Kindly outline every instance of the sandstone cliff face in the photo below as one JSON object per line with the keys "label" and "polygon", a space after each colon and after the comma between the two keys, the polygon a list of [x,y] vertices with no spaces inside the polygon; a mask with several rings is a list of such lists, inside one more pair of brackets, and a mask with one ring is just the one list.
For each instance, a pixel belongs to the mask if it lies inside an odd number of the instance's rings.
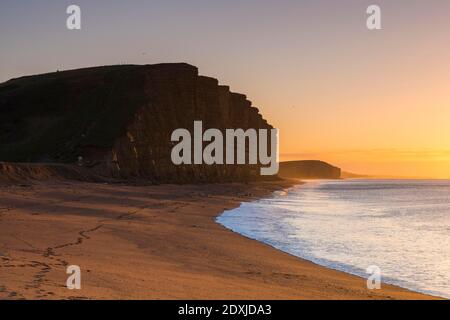
{"label": "sandstone cliff face", "polygon": [[183,165],[177,166],[172,164],[170,156],[173,144],[170,140],[173,129],[184,128],[192,131],[194,120],[202,120],[204,130],[211,128],[225,129],[230,128],[272,128],[247,99],[245,95],[230,92],[228,86],[220,86],[216,79],[199,76],[197,68],[187,64],[160,64],[140,66],[117,66],[82,69],[14,79],[0,85],[0,111],[3,117],[0,121],[0,161],[76,163],[79,157],[83,159],[82,164],[103,175],[126,179],[145,179],[155,182],[182,182],[243,181],[260,178],[259,166],[253,165]]}

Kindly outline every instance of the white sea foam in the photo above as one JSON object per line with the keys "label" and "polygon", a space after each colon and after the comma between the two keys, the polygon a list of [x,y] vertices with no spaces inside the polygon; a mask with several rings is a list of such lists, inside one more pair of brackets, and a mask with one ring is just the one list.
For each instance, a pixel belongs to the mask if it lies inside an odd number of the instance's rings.
{"label": "white sea foam", "polygon": [[414,290],[450,298],[450,181],[436,180],[342,180],[340,181],[310,181],[303,185],[293,187],[286,193],[274,193],[271,197],[248,203],[244,203],[237,209],[226,211],[217,219],[219,223],[236,232],[271,245],[281,250],[331,268],[366,277],[367,266],[376,265],[381,268],[383,281]]}

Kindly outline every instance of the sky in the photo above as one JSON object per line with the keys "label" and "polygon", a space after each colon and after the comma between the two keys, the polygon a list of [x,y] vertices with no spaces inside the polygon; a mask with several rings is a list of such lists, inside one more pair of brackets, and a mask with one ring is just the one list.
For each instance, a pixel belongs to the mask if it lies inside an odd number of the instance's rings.
{"label": "sky", "polygon": [[[245,93],[271,124],[280,129],[281,160],[318,159],[328,161],[347,171],[364,174],[411,177],[450,178],[450,1],[440,0],[326,0],[271,0],[222,1],[212,0],[155,1],[77,0],[1,0],[0,8],[0,82],[19,76],[91,66],[125,63],[146,64],[165,62],[186,62],[197,66],[201,74],[218,78],[221,84],[230,85],[233,91]],[[80,5],[82,14],[82,29],[75,31],[66,29],[66,7],[72,4]],[[367,30],[367,7],[373,4],[381,6],[382,30]]]}

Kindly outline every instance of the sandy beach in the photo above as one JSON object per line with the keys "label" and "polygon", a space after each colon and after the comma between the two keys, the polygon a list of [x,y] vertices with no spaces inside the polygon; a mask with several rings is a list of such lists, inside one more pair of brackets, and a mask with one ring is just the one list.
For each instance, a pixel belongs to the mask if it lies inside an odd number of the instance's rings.
{"label": "sandy beach", "polygon": [[[214,221],[224,210],[236,207],[243,201],[249,201],[286,187],[293,183],[288,181],[245,184],[131,186],[116,184],[101,184],[67,181],[56,181],[17,185],[0,185],[0,299],[428,299],[432,297],[384,284],[381,290],[366,290],[366,279],[328,269],[284,253],[266,245],[231,232]],[[81,269],[81,290],[66,289],[67,265],[78,265]]]}

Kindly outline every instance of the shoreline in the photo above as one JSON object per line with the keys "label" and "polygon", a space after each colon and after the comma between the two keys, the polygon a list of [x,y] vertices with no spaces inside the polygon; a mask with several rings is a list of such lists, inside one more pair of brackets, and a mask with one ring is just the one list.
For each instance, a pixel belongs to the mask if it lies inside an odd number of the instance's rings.
{"label": "shoreline", "polygon": [[[362,279],[362,281],[366,281],[365,270],[356,268],[356,267],[349,265],[345,265],[347,269],[337,266],[327,265],[326,261],[330,261],[325,258],[315,260],[306,256],[298,256],[294,254],[277,247],[276,246],[257,239],[234,230],[230,227],[228,227],[220,222],[219,223],[219,218],[225,213],[223,212],[217,216],[215,220],[217,224],[224,227],[228,230],[250,240],[255,241],[267,245],[275,250],[280,251],[293,257],[302,260],[310,262],[320,267],[344,273],[353,276],[355,276]],[[383,277],[382,285],[388,285],[397,287],[408,291],[433,297],[436,299],[442,299],[447,300],[448,298],[441,293],[430,290],[429,291],[416,289],[417,288],[408,287],[406,283],[403,284],[401,280],[389,277]],[[310,182],[319,181],[316,179],[304,179],[284,178],[285,181],[290,181],[291,185],[281,190],[276,190],[273,192],[287,192],[292,188],[303,185]],[[341,180],[360,180],[359,177],[355,179],[351,178]],[[433,180],[431,179],[418,179],[421,180]],[[450,179],[440,179],[443,180],[450,180]],[[388,179],[392,181],[396,179]],[[364,178],[362,180],[369,180]],[[237,209],[235,208],[231,210]]]}
{"label": "shoreline", "polygon": [[[30,185],[0,186],[0,299],[386,299],[438,299],[432,296],[385,284],[381,290],[367,290],[365,279],[313,263],[238,234],[217,223],[215,219],[225,211],[237,207],[243,202],[251,201],[293,185],[293,181],[191,185],[134,186],[62,181],[34,183]],[[82,273],[82,290],[68,290],[66,286],[66,266],[75,264],[80,266]]]}

